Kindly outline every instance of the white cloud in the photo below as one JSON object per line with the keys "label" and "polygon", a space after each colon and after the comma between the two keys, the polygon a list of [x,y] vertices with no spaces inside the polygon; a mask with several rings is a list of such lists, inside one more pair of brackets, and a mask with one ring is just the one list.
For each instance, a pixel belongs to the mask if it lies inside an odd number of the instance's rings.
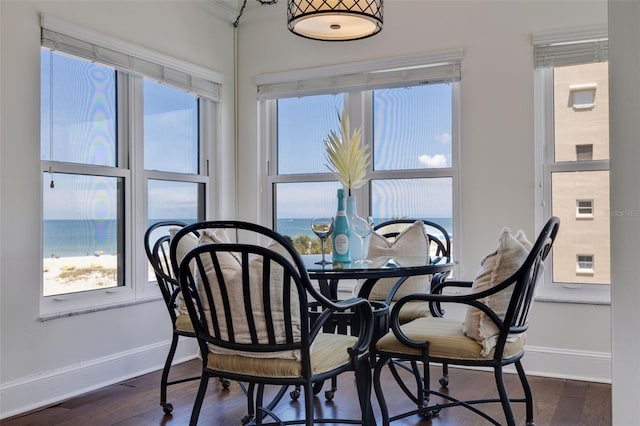
{"label": "white cloud", "polygon": [[443,134],[437,135],[434,138],[434,139],[439,142],[443,144],[450,144],[452,139],[450,134],[446,133],[441,133]]}
{"label": "white cloud", "polygon": [[433,156],[425,155],[418,156],[418,160],[421,165],[427,168],[443,168],[447,166],[447,161],[445,156],[441,154],[437,154]]}

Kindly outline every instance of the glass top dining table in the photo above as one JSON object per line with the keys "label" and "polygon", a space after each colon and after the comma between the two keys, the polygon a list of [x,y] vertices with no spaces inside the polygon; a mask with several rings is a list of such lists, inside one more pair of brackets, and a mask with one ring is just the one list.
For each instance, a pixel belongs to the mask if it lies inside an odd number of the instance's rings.
{"label": "glass top dining table", "polygon": [[318,280],[321,293],[331,299],[337,299],[338,281],[346,279],[354,279],[365,280],[360,291],[361,296],[366,297],[377,281],[382,278],[396,278],[400,279],[413,276],[428,275],[450,271],[454,266],[453,260],[449,257],[442,257],[426,258],[422,256],[388,256],[368,258],[369,263],[352,262],[348,263],[334,263],[322,265],[315,262],[321,261],[321,255],[301,255],[310,279]]}

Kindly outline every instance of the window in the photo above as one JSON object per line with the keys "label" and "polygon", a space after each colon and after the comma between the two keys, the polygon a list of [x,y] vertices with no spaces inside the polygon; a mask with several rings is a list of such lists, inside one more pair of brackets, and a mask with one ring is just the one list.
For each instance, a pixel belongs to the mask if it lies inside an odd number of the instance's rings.
{"label": "window", "polygon": [[580,253],[577,257],[577,261],[576,274],[585,274],[590,275],[594,273],[593,265],[594,265],[593,255],[580,255]]}
{"label": "window", "polygon": [[[61,313],[106,307],[158,296],[153,275],[146,267],[142,237],[147,227],[158,220],[175,219],[191,222],[204,218],[207,177],[205,173],[206,149],[213,141],[202,134],[213,134],[215,98],[209,90],[185,87],[187,79],[178,79],[179,70],[162,70],[162,63],[145,71],[127,69],[123,64],[145,64],[144,59],[133,60],[125,53],[109,50],[110,39],[100,38],[100,49],[91,43],[96,36],[87,32],[87,42],[68,37],[56,30],[65,27],[55,20],[48,20],[43,32],[41,55],[41,158],[43,174],[43,273],[41,307],[41,318],[53,318]],[[105,53],[103,61],[93,55],[97,52]],[[189,84],[199,80],[195,75]]]}
{"label": "window", "polygon": [[[563,35],[534,37],[536,60],[536,113],[538,117],[537,139],[540,150],[540,176],[543,190],[540,195],[542,208],[541,221],[552,214],[561,218],[561,230],[554,245],[551,268],[545,268],[546,282],[540,297],[555,300],[602,303],[610,300],[609,287],[610,282],[609,191],[608,64],[606,60],[606,31],[586,37],[584,42],[575,39],[563,40]],[[593,268],[594,257],[598,258],[598,269]]]}
{"label": "window", "polygon": [[576,218],[593,218],[593,200],[576,200]]}
{"label": "window", "polygon": [[118,171],[116,124],[116,73],[113,69],[51,52],[42,48],[41,55],[41,158],[48,166],[43,177],[43,296],[50,296],[101,288],[124,286],[123,265],[124,234],[118,231],[118,223],[123,219],[124,201],[122,190],[124,178]]}
{"label": "window", "polygon": [[[457,65],[436,70],[429,66],[429,60],[403,70],[393,64],[383,64],[390,69],[363,73],[357,63],[352,65],[360,73],[346,73],[328,77],[324,76],[324,70],[317,70],[315,76],[294,81],[259,84],[260,103],[266,124],[262,132],[270,142],[266,154],[269,162],[265,204],[269,206],[270,218],[276,230],[291,237],[300,252],[319,252],[320,245],[310,228],[311,217],[335,214],[338,183],[327,169],[323,142],[331,130],[338,131],[338,115],[346,105],[352,128],[362,128],[362,143],[371,145],[372,161],[368,184],[354,192],[359,216],[372,216],[377,223],[390,218],[409,217],[428,218],[441,224],[453,235],[455,216],[454,204],[457,178],[456,162],[459,56],[454,61]],[[399,79],[421,69],[426,75],[413,81]],[[290,73],[282,78],[292,78]]]}
{"label": "window", "polygon": [[569,87],[570,93],[570,101],[574,110],[580,110],[593,108],[595,104],[595,99],[597,83],[591,83],[589,84],[572,85]]}
{"label": "window", "polygon": [[591,161],[593,158],[593,144],[577,144],[576,147],[576,161]]}

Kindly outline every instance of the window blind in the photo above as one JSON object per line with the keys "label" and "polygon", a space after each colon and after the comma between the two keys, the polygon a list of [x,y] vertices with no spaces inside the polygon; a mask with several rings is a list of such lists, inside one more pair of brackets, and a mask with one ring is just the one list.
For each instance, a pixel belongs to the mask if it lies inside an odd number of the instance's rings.
{"label": "window blind", "polygon": [[417,85],[461,81],[461,68],[462,50],[456,50],[417,56],[377,61],[369,61],[292,71],[258,76],[256,80],[257,86],[257,96],[259,100],[322,94],[340,93],[352,90],[370,90],[382,88],[407,87]]}
{"label": "window blind", "polygon": [[532,39],[534,47],[534,58],[535,66],[539,68],[563,66],[576,65],[597,62],[604,62],[608,60],[608,33],[606,28],[594,28],[577,31],[548,33],[539,35],[534,35]]}
{"label": "window blind", "polygon": [[221,89],[222,75],[214,71],[126,42],[97,33],[43,14],[41,18],[41,42],[42,46],[115,68],[119,70],[142,75],[152,80],[217,101],[221,99]]}

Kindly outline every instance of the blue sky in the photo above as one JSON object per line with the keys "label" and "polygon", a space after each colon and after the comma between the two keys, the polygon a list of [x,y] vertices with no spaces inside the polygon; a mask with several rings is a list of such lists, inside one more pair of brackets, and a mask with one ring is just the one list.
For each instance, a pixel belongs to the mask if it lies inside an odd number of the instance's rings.
{"label": "blue sky", "polygon": [[[117,137],[115,71],[110,68],[74,59],[61,54],[52,54],[46,49],[42,49],[41,140],[41,158],[46,160],[52,158],[57,161],[115,167],[117,160],[116,153]],[[144,121],[145,169],[197,174],[198,126],[198,108],[196,96],[145,79],[144,84]],[[118,213],[116,207],[117,179],[112,177],[80,177],[54,173],[55,189],[48,188],[52,177],[46,172],[43,178],[45,219],[114,219]],[[197,195],[195,184],[152,181],[149,190],[150,217],[164,217],[187,218],[195,217]]]}
{"label": "blue sky", "polygon": [[[395,89],[378,90],[374,92],[373,136],[375,141],[375,148],[373,153],[375,170],[402,170],[447,167],[451,167],[451,87],[447,84],[434,85]],[[322,95],[302,98],[287,98],[278,101],[278,132],[280,173],[327,173],[323,142],[331,129],[339,131],[338,113],[343,109],[344,100],[342,95]],[[432,180],[406,181],[373,181],[373,214],[380,218],[401,215],[427,217],[450,217],[452,210],[451,180]],[[313,184],[280,184],[278,192],[278,215],[283,218],[303,218],[331,214],[336,208],[335,191],[337,183],[317,183]]]}
{"label": "blue sky", "polygon": [[[41,140],[42,158],[61,161],[116,166],[116,95],[115,72],[110,68],[54,54],[54,68],[50,69],[51,54],[43,48],[42,59],[42,125]],[[378,90],[374,92],[373,136],[375,143],[373,152],[374,170],[402,170],[451,167],[451,87],[447,83],[408,88]],[[146,169],[191,173],[197,173],[198,108],[196,96],[145,80],[144,89],[144,140]],[[278,101],[278,150],[279,174],[327,173],[323,142],[331,129],[339,131],[338,114],[344,106],[344,95],[323,95],[300,98],[287,98]],[[424,179],[420,180],[373,181],[373,214],[380,218],[400,215],[428,217],[449,217],[452,212],[450,179]],[[45,218],[115,218],[116,179],[103,179],[63,179],[60,175],[55,190],[48,191],[49,174],[44,175]],[[336,206],[335,193],[337,182],[317,184],[279,184],[278,189],[278,216],[282,218],[308,218],[313,216],[334,214]],[[197,195],[194,184],[170,185],[155,180],[149,190],[151,218],[162,217],[186,218],[195,214]],[[51,71],[55,77],[53,88],[49,84]],[[364,136],[371,138],[371,129]]]}

